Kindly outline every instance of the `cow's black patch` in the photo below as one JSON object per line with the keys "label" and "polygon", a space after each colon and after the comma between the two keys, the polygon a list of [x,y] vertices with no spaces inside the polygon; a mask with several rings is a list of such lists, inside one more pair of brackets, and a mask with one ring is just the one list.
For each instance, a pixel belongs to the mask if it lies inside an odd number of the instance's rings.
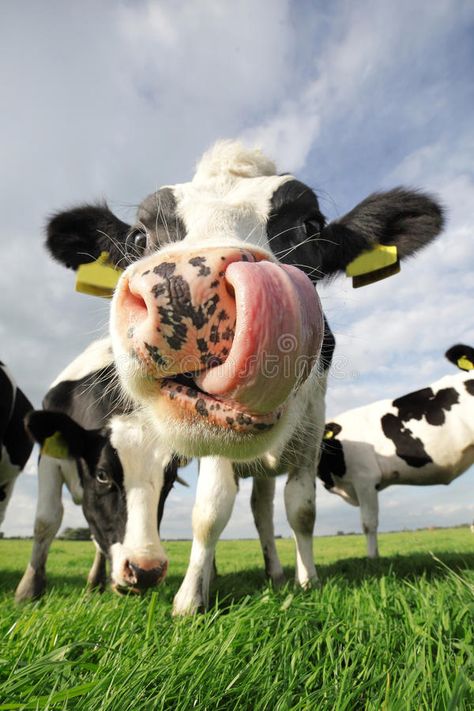
{"label": "cow's black patch", "polygon": [[381,423],[382,429],[386,437],[392,440],[395,446],[397,455],[409,465],[418,468],[433,461],[425,450],[423,442],[418,438],[413,436],[412,431],[406,427],[400,417],[388,413],[381,418]]}
{"label": "cow's black patch", "polygon": [[333,476],[343,477],[346,472],[346,468],[343,447],[341,441],[337,439],[337,435],[343,430],[338,423],[330,422],[325,425],[325,427],[318,470],[318,475],[326,489],[330,490],[335,484]]}
{"label": "cow's black patch", "polygon": [[[190,285],[183,276],[174,274],[174,266],[167,263],[165,267],[161,265],[155,267],[154,272],[164,280],[152,286],[152,293],[159,301],[157,308],[160,319],[160,331],[170,348],[177,351],[181,350],[188,337],[188,328],[190,324],[197,330],[203,330],[217,310],[220,298],[216,292],[202,304],[195,306],[192,301]],[[200,362],[205,367],[212,367],[221,363],[230,350],[223,344],[219,352],[210,352],[210,344],[214,346],[224,341],[231,341],[234,336],[234,329],[227,326],[221,333],[218,326],[229,318],[225,310],[221,309],[217,316],[218,324],[211,324],[208,340],[201,337],[197,339],[197,347],[200,352]],[[188,261],[200,269],[204,266],[205,257],[195,257]]]}
{"label": "cow's black patch", "polygon": [[30,455],[33,444],[24,428],[24,416],[34,408],[20,388],[14,385],[5,371],[0,367],[0,459],[3,445],[6,449],[11,463],[22,469],[25,465]]}
{"label": "cow's black patch", "polygon": [[404,396],[393,401],[392,405],[398,410],[398,415],[388,413],[381,418],[381,426],[386,437],[392,440],[395,446],[397,455],[409,465],[418,468],[430,463],[432,459],[425,449],[424,444],[419,438],[413,436],[412,431],[404,424],[412,420],[420,421],[423,417],[429,425],[436,426],[442,426],[446,419],[445,413],[451,410],[453,406],[459,402],[459,394],[455,388],[444,388],[434,393],[431,386]]}
{"label": "cow's black patch", "polygon": [[428,387],[404,396],[393,401],[393,405],[398,411],[398,415],[388,413],[381,418],[381,425],[385,436],[392,440],[395,446],[397,455],[409,465],[418,468],[430,463],[432,459],[425,449],[424,444],[419,438],[413,436],[412,431],[404,424],[412,420],[420,421],[423,417],[431,426],[440,426],[444,424],[446,417],[445,413],[459,402],[459,393],[453,388],[441,389],[435,393]]}
{"label": "cow's black patch", "polygon": [[6,487],[2,486],[0,486],[0,502],[4,501],[6,498]]}
{"label": "cow's black patch", "polygon": [[202,416],[204,417],[208,417],[209,413],[207,409],[205,400],[203,398],[199,398],[196,402],[195,407],[196,411]]}
{"label": "cow's black patch", "polygon": [[474,379],[470,379],[470,380],[465,381],[464,384],[466,390],[470,395],[474,396]]}
{"label": "cow's black patch", "polygon": [[239,425],[246,426],[252,424],[252,420],[250,416],[246,415],[243,413],[238,413],[236,420]]}
{"label": "cow's black patch", "polygon": [[400,421],[406,422],[412,419],[421,420],[424,416],[428,423],[434,426],[439,426],[445,423],[445,412],[451,410],[451,407],[459,402],[459,393],[453,388],[440,389],[435,395],[431,387],[428,387],[401,397],[393,401],[393,406],[398,409]]}
{"label": "cow's black patch", "polygon": [[319,272],[320,264],[320,257],[317,245],[317,238],[325,224],[325,219],[319,209],[317,197],[311,189],[299,181],[295,180],[290,180],[279,187],[272,195],[270,216],[267,225],[267,233],[270,246],[276,257],[283,263],[295,265],[307,273],[309,277],[315,280],[324,276]]}
{"label": "cow's black patch", "polygon": [[105,426],[111,414],[120,414],[131,410],[124,404],[114,364],[111,364],[97,371],[92,372],[82,378],[72,381],[62,381],[49,390],[43,401],[43,409],[66,413],[78,424],[87,429],[97,429]]}
{"label": "cow's black patch", "polygon": [[164,262],[153,268],[153,272],[163,278],[169,279],[174,273],[176,268],[176,264],[172,262]]}
{"label": "cow's black patch", "polygon": [[152,359],[158,366],[163,367],[167,367],[167,361],[161,354],[158,348],[145,342],[144,344],[146,349],[148,353]]}
{"label": "cow's black patch", "polygon": [[[198,268],[197,276],[202,277],[208,276],[211,272],[211,269],[206,265],[207,259],[203,256],[197,256],[199,257],[194,257],[188,260],[191,265]],[[216,286],[219,283],[217,282]]]}

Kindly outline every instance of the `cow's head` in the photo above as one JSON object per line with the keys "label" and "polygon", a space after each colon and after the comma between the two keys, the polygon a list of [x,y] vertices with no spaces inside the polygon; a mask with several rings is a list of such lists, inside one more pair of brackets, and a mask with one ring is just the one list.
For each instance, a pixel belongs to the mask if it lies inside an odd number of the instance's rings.
{"label": "cow's head", "polygon": [[448,349],[445,354],[445,357],[452,363],[456,365],[460,370],[468,372],[474,369],[474,348],[470,346],[462,344],[456,344]]}
{"label": "cow's head", "polygon": [[[159,538],[159,529],[165,501],[177,477],[178,460],[174,457],[163,470],[160,462],[153,469],[153,456],[147,463],[134,453],[132,462],[129,454],[130,446],[140,448],[143,438],[140,426],[137,443],[137,432],[132,422],[129,432],[123,435],[129,421],[125,415],[125,424],[119,415],[112,419],[109,427],[93,430],[84,429],[68,416],[62,413],[44,410],[31,412],[26,419],[26,426],[31,435],[42,447],[53,438],[55,443],[61,442],[61,451],[54,456],[66,456],[77,461],[83,492],[82,508],[93,538],[103,553],[110,558],[112,566],[112,585],[119,592],[140,592],[159,583],[165,576],[167,568],[167,559]],[[138,472],[140,476],[140,491],[133,485]]]}
{"label": "cow's head", "polygon": [[314,191],[290,175],[277,175],[274,164],[258,151],[248,151],[236,142],[220,142],[202,158],[192,182],[162,188],[143,200],[132,227],[115,218],[106,206],[82,207],[54,216],[48,227],[48,247],[56,258],[74,268],[106,251],[113,264],[126,268],[115,291],[112,304],[111,329],[115,357],[123,388],[134,400],[152,414],[158,430],[174,450],[191,455],[221,454],[236,459],[250,459],[289,437],[303,413],[303,403],[317,372],[323,333],[323,316],[314,283],[344,271],[355,259],[377,246],[396,248],[398,260],[411,255],[437,235],[443,224],[441,207],[428,195],[402,188],[371,195],[342,218],[327,224]]}

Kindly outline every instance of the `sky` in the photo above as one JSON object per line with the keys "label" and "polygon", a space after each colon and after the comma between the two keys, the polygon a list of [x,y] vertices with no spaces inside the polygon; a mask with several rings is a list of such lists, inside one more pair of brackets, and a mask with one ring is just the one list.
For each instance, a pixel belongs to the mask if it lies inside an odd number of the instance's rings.
{"label": "sky", "polygon": [[[449,216],[444,234],[393,278],[356,291],[344,276],[318,289],[337,343],[327,396],[328,419],[350,408],[416,390],[453,371],[442,354],[458,341],[474,345],[473,297],[474,293],[474,82],[474,4],[469,0],[375,0],[319,2],[315,0],[172,0],[80,2],[9,0],[3,3],[0,33],[0,83],[3,107],[0,117],[1,225],[1,356],[36,407],[58,372],[92,340],[106,334],[109,302],[74,292],[74,274],[51,261],[43,246],[45,221],[54,212],[84,201],[104,199],[122,219],[131,220],[139,200],[162,185],[189,180],[199,156],[218,138],[238,138],[250,146],[260,146],[277,164],[279,171],[292,173],[316,191],[328,219],[338,218],[373,191],[403,185],[421,187],[439,196]],[[474,520],[473,467],[448,487],[391,487],[380,495],[380,531],[457,523]],[[17,482],[3,528],[6,535],[32,534],[36,492],[36,452]],[[163,538],[191,536],[191,513],[197,473],[194,463],[181,473],[191,487],[176,487],[169,499],[162,525]],[[359,511],[318,486],[316,535],[360,531]],[[224,537],[256,537],[249,504],[251,482],[244,481]],[[275,509],[276,534],[289,536],[283,502],[284,478],[278,479]],[[64,527],[85,525],[81,511],[65,493]]]}

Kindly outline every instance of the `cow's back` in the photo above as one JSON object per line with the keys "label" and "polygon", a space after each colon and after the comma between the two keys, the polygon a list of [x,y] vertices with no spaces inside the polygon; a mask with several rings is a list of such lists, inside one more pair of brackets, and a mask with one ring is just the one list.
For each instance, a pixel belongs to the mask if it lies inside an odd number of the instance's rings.
{"label": "cow's back", "polygon": [[63,412],[83,427],[87,429],[96,429],[105,426],[111,415],[122,413],[129,410],[117,385],[117,377],[109,338],[94,342],[63,370],[53,383],[43,401],[43,409]]}
{"label": "cow's back", "polygon": [[346,461],[357,467],[366,446],[366,460],[375,458],[382,476],[382,486],[394,483],[425,485],[449,482],[474,462],[474,378],[465,372],[450,376],[446,376],[428,387],[393,400],[383,400],[349,411],[334,419],[341,428],[338,438],[343,441]]}

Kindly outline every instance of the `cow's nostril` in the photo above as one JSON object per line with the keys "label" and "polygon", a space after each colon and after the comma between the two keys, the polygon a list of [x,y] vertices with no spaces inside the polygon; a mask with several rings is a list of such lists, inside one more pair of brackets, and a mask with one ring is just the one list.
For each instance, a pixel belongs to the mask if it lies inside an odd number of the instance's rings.
{"label": "cow's nostril", "polygon": [[135,573],[133,564],[131,564],[129,560],[125,560],[123,567],[123,576],[127,583],[132,585],[137,583],[137,579]]}
{"label": "cow's nostril", "polygon": [[128,281],[123,287],[122,298],[122,304],[124,308],[130,312],[132,312],[136,315],[146,315],[148,311],[146,303],[144,299],[140,294],[133,291],[132,290]]}
{"label": "cow's nostril", "polygon": [[128,296],[129,302],[132,308],[136,311],[140,311],[147,312],[147,308],[145,300],[139,294],[135,294],[130,291]]}

